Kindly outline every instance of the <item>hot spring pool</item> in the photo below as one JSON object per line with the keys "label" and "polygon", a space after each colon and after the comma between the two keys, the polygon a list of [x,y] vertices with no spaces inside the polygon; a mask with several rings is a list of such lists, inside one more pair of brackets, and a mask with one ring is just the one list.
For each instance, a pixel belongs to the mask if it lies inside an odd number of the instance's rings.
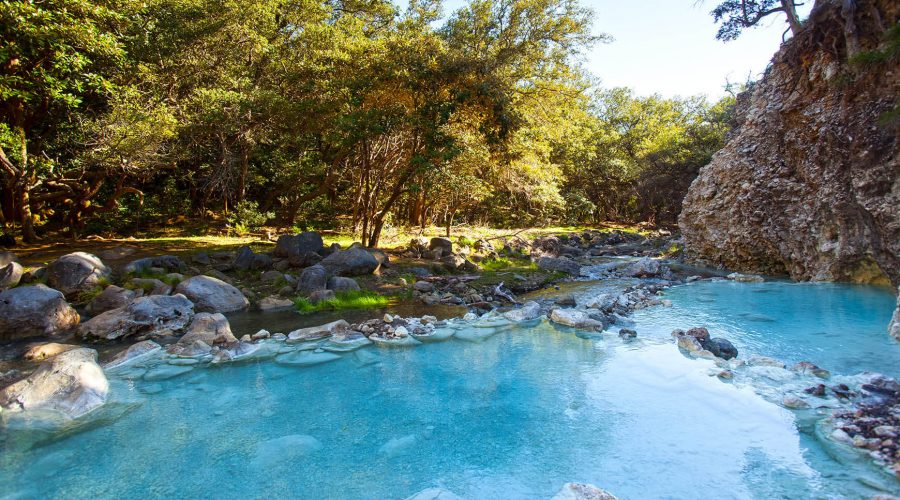
{"label": "hot spring pool", "polygon": [[441,487],[465,498],[549,498],[567,481],[594,483],[623,498],[810,498],[869,497],[879,492],[900,493],[900,484],[858,458],[817,440],[812,412],[796,413],[770,402],[753,383],[724,382],[711,375],[712,361],[687,359],[668,338],[672,328],[706,325],[714,335],[732,339],[744,357],[756,353],[791,361],[810,360],[838,375],[871,370],[899,376],[900,347],[884,331],[895,300],[889,289],[832,285],[703,283],[669,289],[673,307],[642,310],[634,316],[639,339],[626,343],[613,333],[587,335],[541,322],[513,326],[500,321],[458,326],[458,339],[410,348],[363,348],[323,364],[302,367],[282,365],[271,360],[216,367],[188,369],[173,378],[151,380],[160,368],[131,368],[111,377],[112,399],[92,425],[63,436],[20,423],[1,431],[0,482],[4,498],[48,497],[337,498],[403,498],[430,487]]}

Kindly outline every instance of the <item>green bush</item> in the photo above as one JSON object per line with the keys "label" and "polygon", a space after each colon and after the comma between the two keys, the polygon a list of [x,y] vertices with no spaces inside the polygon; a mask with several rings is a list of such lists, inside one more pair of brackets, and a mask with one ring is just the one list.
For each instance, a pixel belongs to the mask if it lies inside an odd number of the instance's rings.
{"label": "green bush", "polygon": [[260,212],[258,203],[250,200],[245,200],[238,203],[234,208],[233,212],[227,216],[227,220],[235,233],[239,235],[245,235],[262,227],[268,219],[274,218],[274,212]]}

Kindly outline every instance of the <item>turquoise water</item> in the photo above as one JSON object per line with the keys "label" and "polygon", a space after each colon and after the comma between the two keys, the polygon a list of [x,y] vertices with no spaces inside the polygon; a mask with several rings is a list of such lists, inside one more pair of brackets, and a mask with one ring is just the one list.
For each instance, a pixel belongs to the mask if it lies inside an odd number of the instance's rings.
{"label": "turquoise water", "polygon": [[884,289],[822,285],[743,285],[714,283],[679,287],[668,292],[675,306],[642,311],[636,317],[640,340],[626,344],[613,334],[587,336],[542,322],[516,327],[501,322],[457,327],[460,339],[402,349],[368,347],[324,364],[301,367],[268,361],[188,370],[170,379],[148,381],[160,368],[133,368],[113,378],[113,401],[102,413],[111,419],[63,437],[21,428],[1,432],[0,483],[5,497],[136,497],[257,498],[277,496],[311,498],[403,498],[428,487],[441,487],[466,498],[548,498],[569,480],[595,483],[624,498],[859,498],[885,490],[900,494],[899,484],[850,455],[819,443],[808,420],[759,396],[751,385],[723,382],[711,375],[712,361],[687,359],[667,338],[670,329],[704,320],[714,334],[734,340],[744,357],[754,352],[790,359],[810,359],[833,371],[897,370],[889,361],[900,359],[899,347],[887,340],[885,326],[894,298]]}

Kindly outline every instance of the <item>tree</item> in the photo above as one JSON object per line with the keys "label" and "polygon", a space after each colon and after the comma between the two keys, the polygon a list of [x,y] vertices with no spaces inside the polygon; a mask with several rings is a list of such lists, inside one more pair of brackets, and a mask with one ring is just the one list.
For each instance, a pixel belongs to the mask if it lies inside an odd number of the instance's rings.
{"label": "tree", "polygon": [[59,163],[49,155],[47,146],[71,125],[72,113],[99,106],[116,91],[115,76],[125,63],[126,55],[120,35],[128,23],[132,5],[129,1],[51,0],[42,2],[4,1],[0,5],[0,134],[0,172],[3,184],[2,194],[10,198],[4,205],[11,208],[21,225],[24,239],[29,242],[37,239],[33,224],[33,190],[43,188],[46,192],[45,201],[64,198],[75,191],[92,191],[94,187],[85,184],[83,178],[61,176],[58,170]]}
{"label": "tree", "polygon": [[726,0],[714,8],[711,13],[717,23],[721,23],[716,36],[718,40],[727,41],[735,40],[744,29],[756,26],[763,19],[774,14],[781,13],[785,15],[791,33],[796,36],[802,27],[802,22],[797,13],[797,6],[802,5],[794,0]]}

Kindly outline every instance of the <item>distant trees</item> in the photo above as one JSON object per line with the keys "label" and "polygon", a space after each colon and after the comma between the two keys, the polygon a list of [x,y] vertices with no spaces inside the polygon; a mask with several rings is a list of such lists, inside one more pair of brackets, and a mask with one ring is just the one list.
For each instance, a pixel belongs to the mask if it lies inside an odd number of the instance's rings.
{"label": "distant trees", "polygon": [[716,36],[719,40],[728,41],[736,39],[744,29],[755,26],[763,19],[774,14],[780,13],[785,14],[789,29],[795,36],[802,27],[802,22],[797,13],[797,7],[799,3],[794,0],[726,0],[715,7],[711,13],[716,21],[720,26]]}

